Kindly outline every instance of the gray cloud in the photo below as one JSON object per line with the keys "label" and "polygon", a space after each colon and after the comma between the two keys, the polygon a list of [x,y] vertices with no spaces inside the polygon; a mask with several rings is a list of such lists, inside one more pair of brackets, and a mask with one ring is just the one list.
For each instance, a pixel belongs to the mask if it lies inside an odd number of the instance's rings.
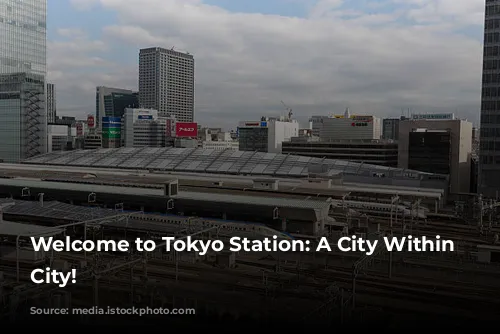
{"label": "gray cloud", "polygon": [[[307,19],[255,14],[232,13],[196,0],[101,0],[99,4],[118,13],[118,22],[103,28],[102,41],[91,41],[80,33],[63,30],[66,41],[53,42],[49,45],[50,73],[56,82],[61,105],[58,109],[85,114],[94,110],[95,85],[107,85],[128,88],[137,88],[137,48],[152,46],[174,47],[194,54],[196,62],[196,116],[198,121],[213,126],[234,127],[238,120],[258,118],[262,115],[284,113],[281,99],[293,108],[297,116],[303,120],[314,114],[342,113],[347,105],[357,114],[399,115],[401,108],[410,108],[420,112],[435,112],[455,111],[461,116],[476,121],[479,108],[482,49],[479,36],[475,39],[457,34],[454,30],[482,23],[483,1],[453,0],[453,15],[447,12],[450,0],[387,0],[404,6],[392,13],[373,15],[356,15],[347,19],[337,6],[341,1],[321,1],[312,7]],[[98,1],[78,0],[78,6],[87,10]],[[400,25],[401,18],[413,19],[414,25]]]}

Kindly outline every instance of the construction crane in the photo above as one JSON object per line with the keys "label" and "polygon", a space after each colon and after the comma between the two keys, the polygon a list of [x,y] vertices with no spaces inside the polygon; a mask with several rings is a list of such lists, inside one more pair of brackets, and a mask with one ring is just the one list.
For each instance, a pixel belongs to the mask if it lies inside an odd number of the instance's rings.
{"label": "construction crane", "polygon": [[292,109],[287,106],[282,100],[281,102],[286,109],[286,110],[288,113],[288,119],[291,119],[293,114],[292,111]]}

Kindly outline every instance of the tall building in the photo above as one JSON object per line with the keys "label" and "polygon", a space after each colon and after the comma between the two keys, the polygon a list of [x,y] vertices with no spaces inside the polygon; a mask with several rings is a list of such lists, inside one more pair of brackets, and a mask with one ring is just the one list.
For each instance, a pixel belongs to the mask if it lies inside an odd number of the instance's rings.
{"label": "tall building", "polygon": [[436,174],[445,174],[450,176],[450,192],[455,194],[462,193],[469,193],[470,189],[472,146],[472,123],[464,120],[454,119],[451,114],[449,119],[437,120],[413,117],[409,120],[401,121],[399,125],[398,158],[398,167]]}
{"label": "tall building", "polygon": [[139,93],[130,90],[100,86],[96,88],[96,120],[99,127],[101,126],[103,117],[123,117],[126,108],[139,108]]}
{"label": "tall building", "polygon": [[482,89],[482,95],[480,127],[480,147],[478,192],[486,196],[491,197],[496,196],[500,194],[500,158],[500,49],[499,45],[500,41],[499,24],[500,20],[500,0],[486,0],[483,64]]}
{"label": "tall building", "polygon": [[47,83],[46,90],[47,112],[47,123],[52,124],[56,123],[56,98],[55,85],[51,83]]}
{"label": "tall building", "polygon": [[28,73],[46,76],[46,20],[47,0],[32,0],[28,1],[8,0],[0,0],[0,74],[13,73]]}
{"label": "tall building", "polygon": [[343,115],[323,116],[313,116],[310,121],[312,124],[312,134],[322,140],[334,140],[347,139],[351,140],[366,139],[380,139],[381,135],[381,123],[380,118],[366,115],[351,115],[349,109],[347,109]]}
{"label": "tall building", "polygon": [[4,74],[0,75],[0,158],[3,162],[16,163],[39,154],[46,153],[47,145],[47,125],[44,96],[45,86],[44,78],[42,75],[26,73],[15,73],[13,74]]}
{"label": "tall building", "polygon": [[28,1],[6,0],[0,0],[0,7],[0,160],[7,162],[17,162],[41,153],[45,153],[47,148],[47,122],[45,92],[46,58],[46,18],[47,0],[32,0]]}
{"label": "tall building", "polygon": [[157,47],[140,49],[139,60],[139,99],[141,108],[148,108],[158,110],[160,116],[173,115],[180,122],[194,122],[194,99],[195,95],[194,60],[193,56],[189,54]]}

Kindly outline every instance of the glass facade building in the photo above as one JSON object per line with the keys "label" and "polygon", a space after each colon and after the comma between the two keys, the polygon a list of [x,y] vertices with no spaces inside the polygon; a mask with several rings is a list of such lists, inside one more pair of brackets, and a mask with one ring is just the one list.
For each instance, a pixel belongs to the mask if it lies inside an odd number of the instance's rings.
{"label": "glass facade building", "polygon": [[47,0],[0,0],[0,74],[11,73],[31,73],[46,76],[46,20]]}
{"label": "glass facade building", "polygon": [[47,141],[46,88],[45,84],[46,68],[46,20],[47,0],[0,0],[0,160],[7,162],[17,162],[46,152]]}
{"label": "glass facade building", "polygon": [[484,195],[490,197],[494,197],[500,195],[500,92],[500,0],[486,0],[485,17],[484,43],[483,58],[482,93],[480,132],[479,167],[479,178],[478,191]]}
{"label": "glass facade building", "polygon": [[123,117],[126,108],[139,108],[139,93],[130,90],[100,86],[96,88],[96,118],[98,126],[102,128],[103,117]]}
{"label": "glass facade building", "polygon": [[12,74],[4,74],[0,75],[0,159],[4,162],[15,163],[42,153],[46,153],[47,145],[47,118],[46,120],[44,93],[45,87],[44,76],[35,74],[25,73],[16,73]]}

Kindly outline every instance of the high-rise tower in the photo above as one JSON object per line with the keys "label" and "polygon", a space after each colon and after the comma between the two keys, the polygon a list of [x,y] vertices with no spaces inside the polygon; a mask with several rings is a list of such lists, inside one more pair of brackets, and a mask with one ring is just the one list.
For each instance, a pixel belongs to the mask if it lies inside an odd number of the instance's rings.
{"label": "high-rise tower", "polygon": [[194,96],[195,92],[194,81],[194,60],[193,56],[187,53],[157,47],[140,49],[139,60],[139,101],[142,108],[149,108],[158,110],[161,116],[169,114],[175,116],[178,122],[192,122],[194,119]]}
{"label": "high-rise tower", "polygon": [[486,0],[484,40],[481,111],[479,177],[478,191],[486,196],[497,196],[500,192],[500,81],[500,0]]}
{"label": "high-rise tower", "polygon": [[35,155],[46,152],[47,144],[47,120],[45,95],[46,57],[46,22],[47,0],[0,0],[0,160],[7,162],[17,162]]}

